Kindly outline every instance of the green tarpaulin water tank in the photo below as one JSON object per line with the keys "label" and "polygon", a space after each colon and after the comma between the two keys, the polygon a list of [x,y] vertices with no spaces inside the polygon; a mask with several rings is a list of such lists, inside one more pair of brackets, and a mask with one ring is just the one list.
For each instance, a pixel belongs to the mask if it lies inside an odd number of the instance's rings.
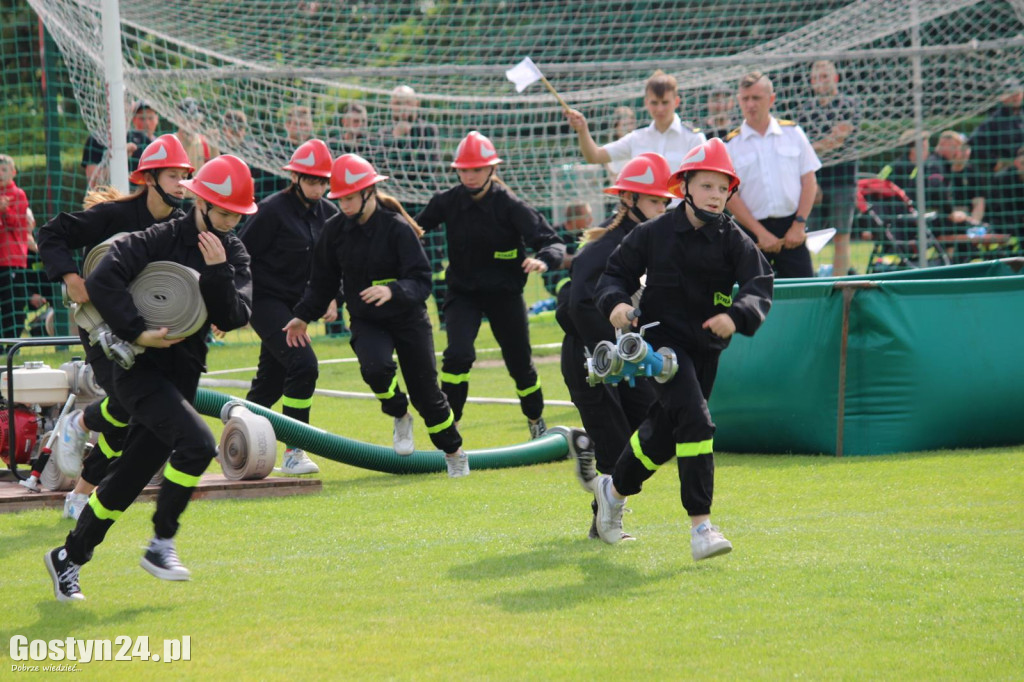
{"label": "green tarpaulin water tank", "polygon": [[709,407],[716,424],[715,447],[717,451],[851,455],[869,455],[945,448],[998,446],[1024,443],[1024,258],[833,279],[777,280],[773,307],[765,323],[753,338],[737,336],[723,355]]}

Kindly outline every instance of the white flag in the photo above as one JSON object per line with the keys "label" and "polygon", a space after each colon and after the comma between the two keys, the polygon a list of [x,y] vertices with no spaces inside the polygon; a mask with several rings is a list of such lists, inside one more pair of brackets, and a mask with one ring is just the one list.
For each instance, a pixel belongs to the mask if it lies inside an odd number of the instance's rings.
{"label": "white flag", "polygon": [[530,57],[526,57],[518,64],[505,72],[508,79],[515,84],[517,92],[521,92],[532,84],[542,79],[543,75],[540,70],[532,61]]}
{"label": "white flag", "polygon": [[813,254],[820,252],[836,233],[836,228],[829,228],[806,233],[806,245],[809,251]]}

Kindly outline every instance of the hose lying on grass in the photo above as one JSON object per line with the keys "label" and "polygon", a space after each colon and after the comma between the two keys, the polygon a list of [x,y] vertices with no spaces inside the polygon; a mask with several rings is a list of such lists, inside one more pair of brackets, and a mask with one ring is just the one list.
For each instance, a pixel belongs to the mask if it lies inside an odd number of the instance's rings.
{"label": "hose lying on grass", "polygon": [[[398,474],[429,473],[447,471],[442,452],[436,450],[428,451],[418,450],[409,456],[399,456],[391,448],[357,441],[324,431],[250,402],[206,389],[199,388],[194,403],[196,408],[202,415],[220,418],[222,407],[229,401],[239,402],[255,414],[266,417],[272,425],[277,439],[306,451],[337,462],[380,472]],[[540,438],[524,443],[502,447],[467,451],[472,470],[506,468],[551,462],[567,457],[568,447],[566,437],[559,433],[550,433]]]}

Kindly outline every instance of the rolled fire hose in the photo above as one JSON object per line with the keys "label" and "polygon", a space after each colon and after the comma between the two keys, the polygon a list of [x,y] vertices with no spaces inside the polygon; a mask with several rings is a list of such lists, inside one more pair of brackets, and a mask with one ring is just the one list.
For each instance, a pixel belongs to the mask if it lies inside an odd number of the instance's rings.
{"label": "rolled fire hose", "polygon": [[109,250],[112,244],[119,239],[131,234],[127,232],[122,232],[116,234],[105,240],[91,249],[84,259],[82,267],[82,275],[83,279],[87,278],[93,271]]}
{"label": "rolled fire hose", "polygon": [[[333,434],[247,401],[206,389],[199,388],[194,403],[197,411],[206,416],[218,417],[225,404],[233,401],[245,406],[248,410],[269,420],[278,440],[334,461],[370,470],[396,474],[430,473],[447,470],[442,452],[435,450],[418,450],[409,456],[399,456],[389,447],[364,443]],[[471,468],[476,470],[524,466],[550,462],[565,458],[568,453],[568,444],[565,435],[549,432],[549,434],[525,443],[503,447],[468,451]]]}
{"label": "rolled fire hose", "polygon": [[[42,487],[52,491],[67,491],[73,488],[76,479],[68,476],[63,473],[57,464],[56,458],[51,457],[42,471],[40,472],[39,483]],[[46,443],[52,433],[48,431],[38,439],[37,448],[41,448],[43,443]]]}
{"label": "rolled fire hose", "polygon": [[199,273],[187,266],[171,261],[156,261],[146,266],[129,285],[129,292],[137,309],[146,322],[147,329],[168,328],[167,339],[184,338],[198,331],[207,320],[207,310],[199,288]]}
{"label": "rolled fire hose", "polygon": [[255,480],[262,479],[269,475],[273,469],[277,454],[277,441],[273,427],[267,418],[254,414],[238,401],[230,401],[224,404],[219,416],[225,425],[221,436],[217,457],[225,477],[230,480]]}
{"label": "rolled fire hose", "polygon": [[[157,261],[147,265],[128,285],[135,306],[145,321],[147,329],[168,328],[167,338],[174,339],[186,337],[198,331],[206,321],[207,311],[199,286],[199,273],[187,266],[171,261]],[[125,368],[129,368],[134,362],[135,356],[145,351],[144,347],[114,336],[91,303],[72,305],[75,323],[90,333],[90,339],[93,344],[99,343],[107,356]]]}

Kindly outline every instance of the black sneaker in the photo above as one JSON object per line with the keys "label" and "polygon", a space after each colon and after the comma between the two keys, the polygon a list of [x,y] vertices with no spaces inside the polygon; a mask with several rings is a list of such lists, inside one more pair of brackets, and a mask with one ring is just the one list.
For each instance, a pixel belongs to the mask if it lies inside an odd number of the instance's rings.
{"label": "black sneaker", "polygon": [[567,440],[570,455],[574,462],[574,472],[581,487],[585,492],[592,494],[594,491],[592,485],[598,474],[595,461],[596,455],[593,442],[583,429],[572,429]]}
{"label": "black sneaker", "polygon": [[185,581],[190,580],[190,572],[180,561],[177,555],[173,538],[169,539],[153,538],[140,562],[141,566],[151,574],[160,579],[172,581]]}
{"label": "black sneaker", "polygon": [[66,548],[62,546],[45,553],[44,561],[53,582],[56,600],[63,602],[80,601],[86,600],[79,587],[79,573],[81,566],[69,560]]}
{"label": "black sneaker", "polygon": [[528,421],[531,440],[539,438],[547,433],[547,429],[545,421],[541,416],[536,422]]}

